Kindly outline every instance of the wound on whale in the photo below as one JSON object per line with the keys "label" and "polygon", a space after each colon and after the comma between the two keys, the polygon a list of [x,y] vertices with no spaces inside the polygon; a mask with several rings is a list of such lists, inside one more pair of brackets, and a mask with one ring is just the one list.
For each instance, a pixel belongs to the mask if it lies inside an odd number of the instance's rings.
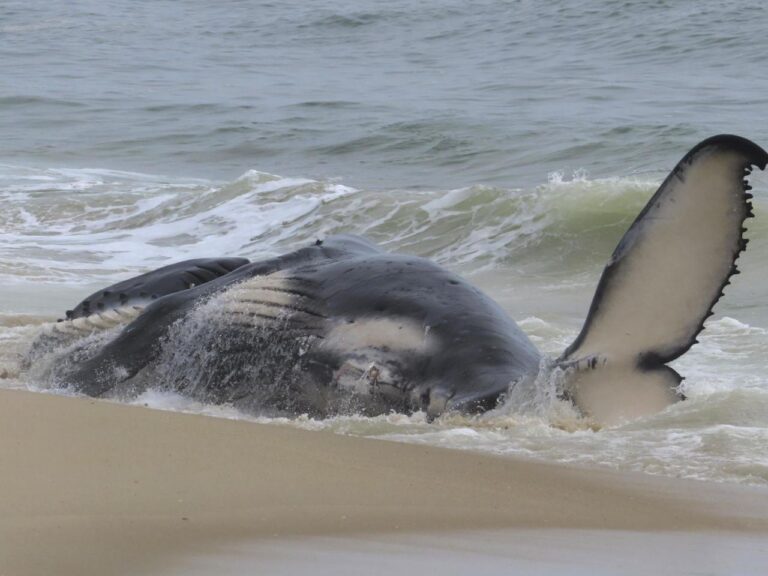
{"label": "wound on whale", "polygon": [[[54,382],[90,396],[139,393],[149,385],[185,394],[205,402],[228,403],[256,413],[328,415],[354,412],[367,415],[424,410],[430,420],[449,410],[476,414],[496,407],[512,388],[538,374],[542,355],[506,312],[485,294],[460,277],[424,258],[387,252],[362,237],[339,234],[277,258],[256,262],[231,257],[190,260],[163,267],[96,292],[67,312],[66,319],[44,327],[30,349],[26,365],[47,364]],[[684,354],[692,345],[736,269],[736,260],[746,246],[744,221],[753,215],[747,178],[753,166],[765,169],[768,155],[759,145],[735,135],[719,135],[700,142],[676,165],[623,236],[604,269],[580,334],[555,362],[565,375],[562,395],[596,423],[609,424],[655,412],[681,399],[678,389],[682,377],[666,364]]]}

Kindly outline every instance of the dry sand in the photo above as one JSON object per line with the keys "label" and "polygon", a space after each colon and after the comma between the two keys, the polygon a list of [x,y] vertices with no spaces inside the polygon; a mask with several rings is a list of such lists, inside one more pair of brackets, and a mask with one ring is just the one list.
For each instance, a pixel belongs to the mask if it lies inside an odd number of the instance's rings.
{"label": "dry sand", "polygon": [[410,533],[435,534],[459,531],[510,529],[557,534],[568,528],[590,533],[596,530],[728,534],[761,539],[768,534],[768,490],[718,485],[556,465],[299,430],[293,428],[158,411],[91,400],[8,390],[0,392],[0,576],[169,573],[182,557],[219,553],[235,543],[261,542],[300,537],[353,537]]}

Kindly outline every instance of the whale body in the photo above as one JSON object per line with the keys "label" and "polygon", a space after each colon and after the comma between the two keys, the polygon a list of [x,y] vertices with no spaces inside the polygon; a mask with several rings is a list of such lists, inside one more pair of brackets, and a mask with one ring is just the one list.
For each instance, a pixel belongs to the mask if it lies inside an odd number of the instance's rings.
{"label": "whale body", "polygon": [[[150,385],[171,389],[208,402],[228,403],[259,413],[327,415],[355,412],[368,415],[424,410],[430,420],[449,410],[476,414],[496,407],[514,387],[538,374],[543,356],[509,315],[477,287],[425,258],[387,252],[362,237],[340,234],[273,259],[256,262],[230,257],[183,261],[97,291],[67,313],[66,319],[44,329],[30,352],[30,363],[54,354],[56,381],[91,397],[141,390]],[[737,136],[719,135],[699,143],[677,164],[624,235],[605,268],[580,335],[555,362],[566,375],[562,392],[585,416],[606,424],[654,412],[683,398],[678,391],[681,377],[666,364],[688,351],[736,269],[735,261],[746,246],[744,220],[752,215],[747,177],[753,165],[765,169],[768,154],[753,142]]]}

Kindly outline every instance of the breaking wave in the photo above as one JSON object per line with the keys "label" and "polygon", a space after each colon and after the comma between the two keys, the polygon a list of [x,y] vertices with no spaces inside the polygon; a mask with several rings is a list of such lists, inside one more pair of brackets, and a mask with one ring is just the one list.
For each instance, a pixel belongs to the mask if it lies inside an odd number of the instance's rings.
{"label": "breaking wave", "polygon": [[[529,273],[564,275],[581,273],[602,266],[618,239],[659,183],[658,179],[636,178],[590,179],[578,172],[571,180],[554,173],[542,185],[529,189],[511,189],[479,185],[450,191],[360,190],[338,183],[283,177],[253,170],[230,182],[221,183],[192,179],[170,179],[149,175],[105,170],[31,169],[0,166],[0,199],[5,209],[0,216],[0,277],[10,282],[24,278],[66,283],[103,282],[173,261],[193,257],[229,255],[264,258],[338,232],[363,234],[391,249],[425,256],[468,274],[501,266]],[[756,232],[766,236],[766,226]]]}

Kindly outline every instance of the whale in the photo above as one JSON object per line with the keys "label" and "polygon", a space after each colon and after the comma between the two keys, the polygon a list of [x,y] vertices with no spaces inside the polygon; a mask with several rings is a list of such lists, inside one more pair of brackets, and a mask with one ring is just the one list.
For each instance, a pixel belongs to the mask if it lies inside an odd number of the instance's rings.
{"label": "whale", "polygon": [[[329,416],[354,412],[365,415],[424,412],[430,421],[446,413],[479,414],[500,406],[515,388],[535,379],[544,365],[543,355],[502,307],[467,280],[427,259],[418,256],[388,252],[366,238],[336,234],[280,256],[260,261],[229,257],[188,260],[160,268],[97,291],[69,310],[61,321],[45,326],[29,350],[29,367],[48,359],[55,383],[92,397],[139,393],[149,386],[177,392],[207,402],[232,405],[259,414]],[[746,138],[722,133],[695,145],[675,166],[622,237],[602,273],[581,331],[571,345],[551,364],[561,373],[560,397],[596,423],[611,424],[654,413],[685,398],[680,391],[681,375],[667,365],[691,348],[737,269],[736,260],[747,245],[744,222],[753,215],[748,177],[754,167],[766,169],[767,152]]]}

